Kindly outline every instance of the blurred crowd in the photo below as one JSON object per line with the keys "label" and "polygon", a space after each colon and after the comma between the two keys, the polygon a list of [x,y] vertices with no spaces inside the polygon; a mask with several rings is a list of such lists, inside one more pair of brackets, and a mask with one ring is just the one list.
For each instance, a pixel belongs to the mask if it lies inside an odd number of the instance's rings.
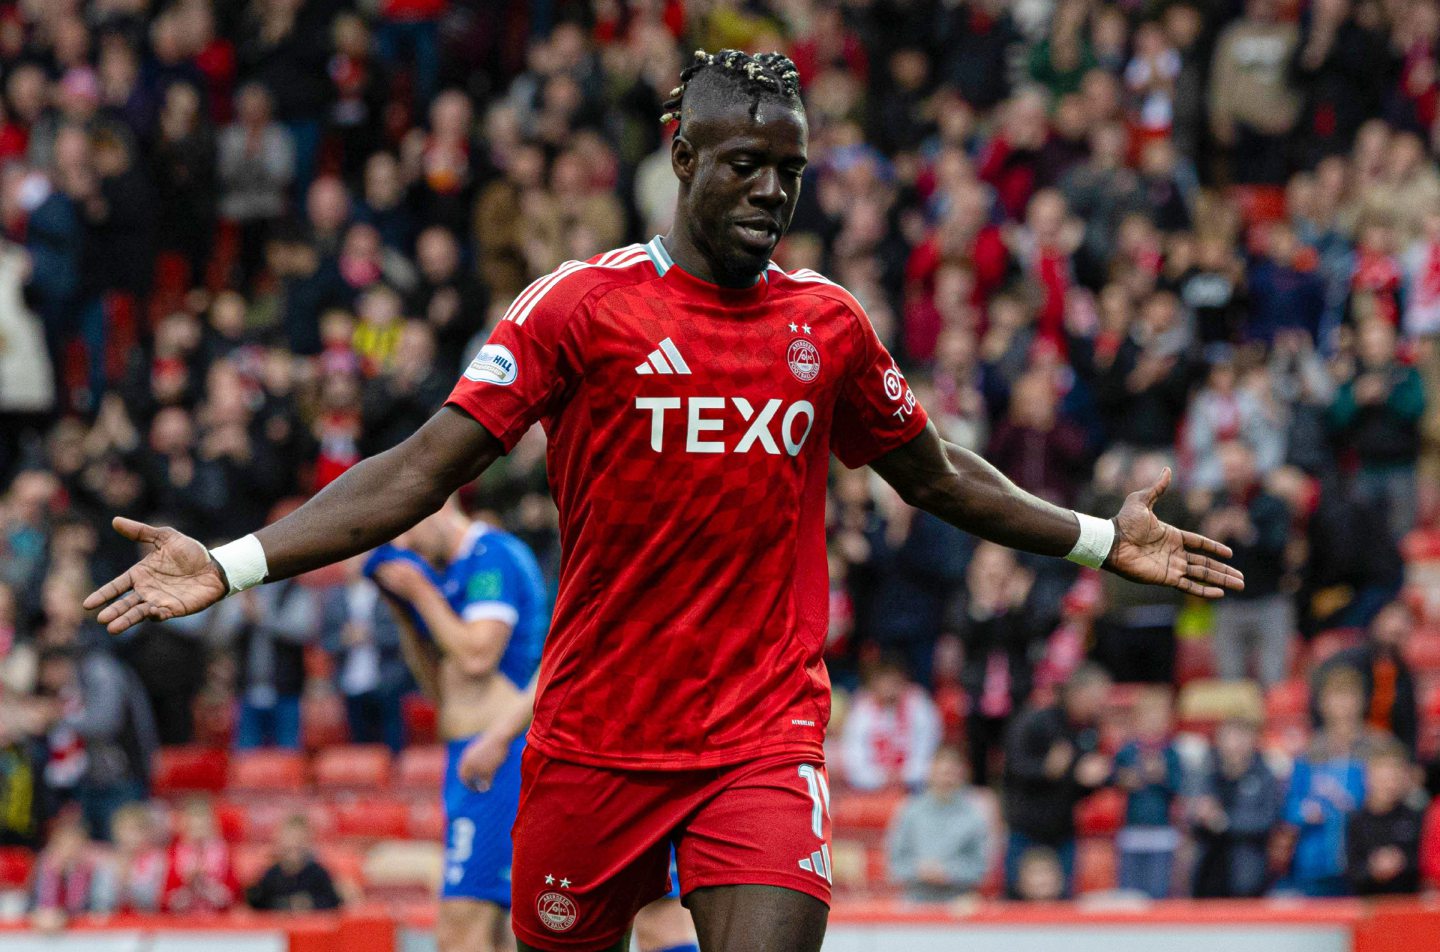
{"label": "blurred crowd", "polygon": [[[809,114],[811,163],[781,266],[816,268],[856,294],[947,440],[981,452],[1027,491],[1103,515],[1170,466],[1176,477],[1156,513],[1230,545],[1248,586],[1215,606],[982,544],[902,502],[870,472],[835,470],[828,512],[836,791],[911,790],[889,834],[888,872],[917,899],[968,894],[1001,866],[1008,895],[1045,899],[1074,892],[1077,802],[1119,789],[1118,884],[1153,896],[1414,891],[1420,885],[1428,672],[1411,671],[1404,645],[1437,608],[1405,587],[1407,560],[1440,511],[1440,2],[1428,0],[566,0],[513,4],[460,0],[67,0],[0,5],[0,844],[43,848],[33,896],[41,909],[114,908],[103,849],[148,869],[151,908],[168,908],[176,865],[205,870],[230,902],[240,895],[196,804],[168,835],[132,830],[159,744],[301,745],[316,697],[332,700],[351,741],[406,745],[409,681],[392,621],[354,565],[258,589],[197,616],[108,638],[78,603],[138,555],[107,523],[117,512],[223,542],[279,516],[362,458],[398,444],[437,408],[490,325],[528,282],[556,267],[670,229],[675,187],[660,106],[694,48],[783,49],[797,62]],[[525,538],[554,579],[559,548],[543,470],[543,435],[535,431],[476,484],[467,505]],[[1266,743],[1269,697],[1299,683],[1303,711],[1284,757]],[[1174,737],[1186,704],[1207,707],[1211,730],[1188,748]],[[1432,816],[1428,874],[1440,876],[1440,822]],[[297,825],[285,876],[298,877],[306,832]],[[1114,721],[1116,683],[1132,691],[1123,725]],[[1316,663],[1336,631],[1350,632],[1344,652]],[[999,790],[1003,827],[974,791]]]}

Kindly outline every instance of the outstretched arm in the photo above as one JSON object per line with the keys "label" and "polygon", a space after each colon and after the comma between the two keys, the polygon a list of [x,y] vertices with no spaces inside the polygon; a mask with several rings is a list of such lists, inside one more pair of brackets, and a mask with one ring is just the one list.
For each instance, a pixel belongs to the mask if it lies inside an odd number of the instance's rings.
{"label": "outstretched arm", "polygon": [[[1074,512],[1049,503],[1017,487],[991,464],[972,452],[944,441],[932,423],[906,444],[872,462],[872,466],[909,503],[977,536],[1017,549],[1061,558],[1072,552],[1081,534],[1080,518]],[[1152,506],[1170,484],[1168,469],[1152,487],[1130,495],[1114,519],[1114,540],[1102,567],[1132,580],[1165,585],[1208,598],[1220,598],[1226,590],[1243,589],[1243,575],[1218,560],[1232,555],[1228,547],[1197,534],[1176,529],[1155,518]]]}
{"label": "outstretched arm", "polygon": [[[272,581],[300,574],[363,552],[391,539],[440,507],[449,494],[474,478],[503,453],[502,444],[474,419],[447,405],[401,445],[357,464],[294,512],[255,534],[268,568],[265,579]],[[118,532],[152,549],[140,562],[86,598],[84,606],[88,611],[104,606],[97,619],[115,634],[145,619],[160,620],[191,614],[225,597],[229,584],[203,545],[173,529],[151,526],[121,517],[113,521]]]}

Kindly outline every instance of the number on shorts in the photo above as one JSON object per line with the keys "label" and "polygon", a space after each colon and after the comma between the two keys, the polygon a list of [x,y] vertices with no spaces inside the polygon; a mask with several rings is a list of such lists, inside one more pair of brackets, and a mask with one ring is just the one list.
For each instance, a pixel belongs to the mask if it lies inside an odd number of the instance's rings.
{"label": "number on shorts", "polygon": [[806,782],[812,802],[812,829],[816,837],[823,839],[823,818],[829,815],[830,796],[826,779],[812,764],[801,764],[798,769],[799,774]]}
{"label": "number on shorts", "polygon": [[476,829],[473,821],[467,818],[456,818],[451,825],[451,834],[450,861],[456,863],[463,863],[469,860],[473,850],[473,843]]}

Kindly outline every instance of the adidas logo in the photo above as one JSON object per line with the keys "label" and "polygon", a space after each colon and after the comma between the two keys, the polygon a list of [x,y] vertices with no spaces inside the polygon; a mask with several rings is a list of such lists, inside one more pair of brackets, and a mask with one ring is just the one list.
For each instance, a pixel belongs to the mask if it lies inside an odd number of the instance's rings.
{"label": "adidas logo", "polygon": [[635,368],[635,372],[640,375],[658,374],[663,375],[677,374],[682,375],[690,375],[691,371],[671,339],[667,337],[659,343],[658,347],[648,355],[647,361],[640,364]]}

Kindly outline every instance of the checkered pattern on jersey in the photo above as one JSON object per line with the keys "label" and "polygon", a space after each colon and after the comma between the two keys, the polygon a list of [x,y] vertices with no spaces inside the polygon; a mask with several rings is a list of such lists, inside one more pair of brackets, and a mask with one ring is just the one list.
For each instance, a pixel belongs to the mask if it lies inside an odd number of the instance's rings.
{"label": "checkered pattern on jersey", "polygon": [[[543,664],[532,742],[553,756],[627,767],[694,767],[742,760],[766,750],[790,750],[818,756],[828,715],[829,687],[821,659],[828,593],[823,531],[824,488],[834,420],[867,429],[863,453],[894,448],[923,427],[923,410],[896,417],[897,402],[886,395],[880,364],[893,367],[852,298],[830,284],[772,273],[756,288],[740,291],[716,288],[672,268],[659,278],[653,268],[637,268],[586,295],[566,321],[537,307],[523,328],[496,331],[524,364],[561,351],[582,368],[539,412],[549,435],[550,482],[561,512],[564,557],[560,593]],[[557,341],[531,347],[523,338],[549,329]],[[485,423],[483,393],[465,404]]]}

